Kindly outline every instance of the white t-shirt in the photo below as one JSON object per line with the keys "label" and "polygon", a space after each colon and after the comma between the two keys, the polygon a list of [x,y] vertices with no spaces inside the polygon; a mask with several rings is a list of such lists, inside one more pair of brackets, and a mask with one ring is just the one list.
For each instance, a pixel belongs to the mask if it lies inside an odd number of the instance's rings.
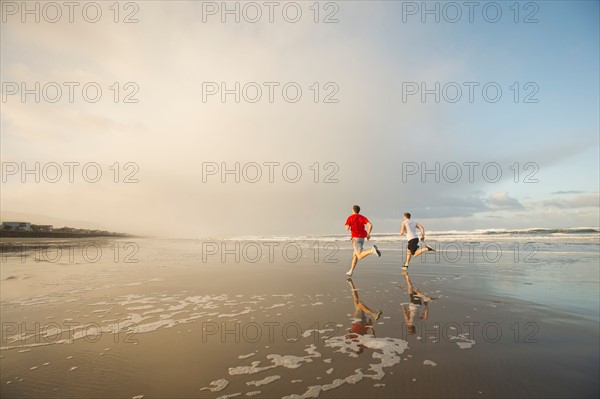
{"label": "white t-shirt", "polygon": [[418,238],[417,230],[416,226],[417,224],[418,223],[410,219],[407,219],[402,222],[405,227],[406,232],[407,240],[412,240],[410,239]]}

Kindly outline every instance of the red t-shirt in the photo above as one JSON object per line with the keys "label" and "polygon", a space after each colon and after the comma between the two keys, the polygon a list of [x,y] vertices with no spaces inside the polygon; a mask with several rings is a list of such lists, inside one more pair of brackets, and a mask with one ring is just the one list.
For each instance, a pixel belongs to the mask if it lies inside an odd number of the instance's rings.
{"label": "red t-shirt", "polygon": [[365,225],[370,222],[367,218],[362,215],[358,214],[354,214],[349,216],[345,224],[350,226],[351,234],[352,238],[363,238],[367,237],[367,233],[365,229]]}

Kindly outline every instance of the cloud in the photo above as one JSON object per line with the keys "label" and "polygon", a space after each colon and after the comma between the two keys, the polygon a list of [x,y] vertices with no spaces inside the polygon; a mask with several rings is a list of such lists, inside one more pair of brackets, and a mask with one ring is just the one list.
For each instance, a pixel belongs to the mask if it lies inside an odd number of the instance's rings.
{"label": "cloud", "polygon": [[579,195],[575,197],[568,199],[554,199],[541,201],[542,206],[547,207],[551,207],[564,209],[593,207],[598,208],[600,207],[600,193],[592,193],[594,194],[583,195]]}
{"label": "cloud", "polygon": [[461,217],[471,217],[483,213],[511,210],[520,210],[524,208],[522,204],[517,199],[510,197],[507,192],[496,192],[486,197],[483,193],[479,192],[474,194],[463,197],[433,196],[427,199],[427,206],[420,206],[412,209],[413,213],[421,218],[432,218],[439,219]]}
{"label": "cloud", "polygon": [[508,192],[497,192],[490,195],[486,200],[487,205],[490,210],[496,210],[519,209],[523,209],[523,205],[516,199],[509,196]]}
{"label": "cloud", "polygon": [[556,191],[551,193],[551,194],[556,195],[575,194],[583,194],[584,192],[585,191],[572,190],[569,190],[565,191]]}

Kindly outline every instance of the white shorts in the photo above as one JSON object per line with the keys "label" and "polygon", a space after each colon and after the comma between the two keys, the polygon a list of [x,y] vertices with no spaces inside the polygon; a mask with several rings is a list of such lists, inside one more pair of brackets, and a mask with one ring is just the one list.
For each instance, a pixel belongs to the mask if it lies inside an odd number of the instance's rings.
{"label": "white shorts", "polygon": [[355,254],[356,253],[360,253],[364,250],[363,249],[365,238],[352,238],[352,241]]}

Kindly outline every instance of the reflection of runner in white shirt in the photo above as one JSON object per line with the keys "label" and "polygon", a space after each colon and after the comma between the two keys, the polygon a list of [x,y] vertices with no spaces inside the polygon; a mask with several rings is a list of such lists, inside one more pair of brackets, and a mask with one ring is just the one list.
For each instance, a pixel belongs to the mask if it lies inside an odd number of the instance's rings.
{"label": "reflection of runner in white shirt", "polygon": [[429,251],[435,251],[435,249],[427,244],[425,248],[419,249],[418,243],[419,241],[417,230],[418,228],[421,232],[421,241],[424,241],[425,237],[425,230],[423,226],[416,222],[411,219],[411,214],[407,212],[404,215],[404,219],[401,226],[400,235],[406,234],[408,240],[407,253],[406,261],[402,269],[407,269],[409,265],[410,260],[412,256],[416,257],[424,252]]}
{"label": "reflection of runner in white shirt", "polygon": [[[416,322],[419,320],[427,320],[429,311],[428,304],[431,301],[435,300],[412,285],[412,284],[407,271],[405,275],[408,286],[408,293],[411,301],[407,309],[406,305],[401,305],[402,309],[404,321],[407,327],[408,334],[414,334],[416,331]],[[420,308],[423,303],[424,311],[423,316],[420,316]]]}

